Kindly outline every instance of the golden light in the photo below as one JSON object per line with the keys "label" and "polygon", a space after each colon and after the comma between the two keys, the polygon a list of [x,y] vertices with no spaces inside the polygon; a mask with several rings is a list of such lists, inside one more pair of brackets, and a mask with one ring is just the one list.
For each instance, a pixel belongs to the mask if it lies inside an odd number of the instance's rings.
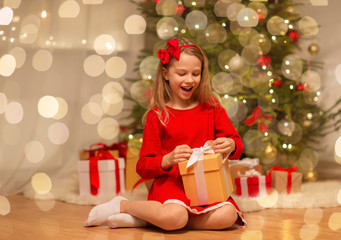
{"label": "golden light", "polygon": [[57,114],[58,113],[59,105],[57,100],[55,97],[48,95],[45,96],[39,99],[38,104],[38,111],[41,116],[47,118],[51,118]]}
{"label": "golden light", "polygon": [[319,230],[319,226],[317,225],[306,225],[308,224],[304,225],[303,226],[300,230],[300,232],[299,234],[301,239],[304,240],[308,240],[315,239],[318,234]]}
{"label": "golden light", "polygon": [[52,187],[52,183],[50,178],[47,174],[43,173],[37,173],[31,177],[31,184],[34,191],[39,194],[46,194],[51,191]]}
{"label": "golden light", "polygon": [[0,25],[8,25],[12,22],[13,16],[13,10],[11,8],[7,7],[2,7],[4,8],[0,9],[0,17],[1,15],[0,21]]}
{"label": "golden light", "polygon": [[104,98],[101,103],[101,106],[104,112],[109,115],[112,116],[114,116],[122,112],[124,104],[123,98],[122,100],[116,103],[112,104],[108,103]]}
{"label": "golden light", "polygon": [[46,10],[43,10],[41,13],[41,17],[44,18],[48,17],[47,16],[47,14]]}
{"label": "golden light", "polygon": [[257,199],[258,204],[263,207],[265,208],[269,208],[274,206],[277,203],[278,199],[278,192],[274,189],[272,189],[272,193],[263,197]]}
{"label": "golden light", "polygon": [[323,216],[323,210],[318,208],[316,209],[307,209],[304,215],[304,222],[307,224],[319,224]]}
{"label": "golden light", "polygon": [[20,34],[20,42],[26,44],[31,44],[35,42],[38,36],[38,34],[40,26],[40,20],[37,16],[33,15],[29,15],[23,19],[21,23]]}
{"label": "golden light", "polygon": [[15,47],[8,53],[11,55],[15,58],[16,66],[16,68],[21,68],[25,62],[26,58],[26,53],[24,49],[20,47]]}
{"label": "golden light", "polygon": [[124,28],[128,35],[129,34],[142,34],[145,32],[147,24],[145,19],[142,16],[138,15],[131,15],[126,19],[124,24]]}
{"label": "golden light", "polygon": [[317,23],[315,19],[309,16],[304,16],[306,17],[302,17],[298,22],[298,26],[301,34],[303,35],[310,36],[314,36],[318,34],[319,30],[318,24]]}
{"label": "golden light", "polygon": [[90,102],[90,103],[85,104],[82,108],[81,112],[81,116],[84,122],[88,124],[96,124],[101,120],[103,112],[99,104]]}
{"label": "golden light", "polygon": [[51,66],[53,62],[53,57],[51,53],[47,50],[41,49],[42,50],[38,50],[34,55],[32,61],[32,65],[35,70],[40,71],[47,71]]}
{"label": "golden light", "polygon": [[328,225],[331,230],[336,231],[340,230],[341,228],[341,212],[335,212],[333,213],[332,213],[328,221]]}
{"label": "golden light", "polygon": [[54,207],[56,202],[52,193],[51,192],[47,192],[49,193],[43,195],[37,194],[35,196],[35,202],[38,208],[46,212],[52,210]]}
{"label": "golden light", "polygon": [[118,102],[122,99],[124,94],[124,90],[121,84],[117,82],[108,82],[102,89],[102,94],[104,99],[109,103],[113,104]]}
{"label": "golden light", "polygon": [[3,216],[8,214],[9,212],[10,214],[11,208],[10,203],[6,197],[4,196],[0,196],[0,215],[2,215]]}
{"label": "golden light", "polygon": [[75,18],[79,15],[80,9],[80,7],[78,3],[74,0],[65,0],[60,6],[58,10],[58,13],[59,17],[64,18]]}
{"label": "golden light", "polygon": [[101,56],[97,55],[89,55],[84,61],[83,66],[85,73],[92,77],[96,77],[103,73],[105,69],[105,62],[104,60]]}
{"label": "golden light", "polygon": [[107,60],[105,67],[105,71],[108,76],[112,78],[119,78],[123,76],[126,72],[127,68],[127,65],[123,58],[119,57],[111,57],[111,58]]}
{"label": "golden light", "polygon": [[17,9],[20,5],[21,4],[21,0],[4,0],[3,5],[9,7],[13,9]]}
{"label": "golden light", "polygon": [[0,93],[0,114],[4,113],[6,111],[7,107],[7,98],[5,94],[1,92]]}
{"label": "golden light", "polygon": [[57,113],[53,116],[52,117],[53,119],[57,119],[57,120],[61,119],[65,117],[68,111],[68,105],[66,101],[62,98],[60,97],[56,97],[56,99],[58,103],[58,109]]}
{"label": "golden light", "polygon": [[120,130],[118,122],[115,119],[111,118],[104,118],[98,123],[97,127],[97,131],[100,137],[107,140],[112,140],[116,137],[118,136]]}
{"label": "golden light", "polygon": [[337,157],[341,158],[341,135],[336,141],[334,147],[335,153]]}
{"label": "golden light", "polygon": [[116,42],[114,38],[111,35],[107,34],[103,34],[101,35],[100,35],[95,39],[93,47],[97,54],[102,55],[109,55],[115,51],[116,47]]}
{"label": "golden light", "polygon": [[67,126],[63,123],[59,122],[56,122],[49,126],[48,131],[48,137],[51,142],[58,145],[64,144],[69,138],[69,130]]}
{"label": "golden light", "polygon": [[243,240],[250,240],[248,239],[257,240],[262,240],[263,238],[263,236],[262,231],[258,230],[245,230],[247,231],[243,231],[240,239]]}
{"label": "golden light", "polygon": [[12,124],[16,124],[22,121],[24,113],[22,105],[18,102],[10,102],[9,104],[8,102],[7,108],[5,113],[5,117],[8,123]]}
{"label": "golden light", "polygon": [[0,59],[0,75],[7,77],[11,76],[15,70],[16,66],[16,62],[15,58],[12,55],[8,54],[4,54]]}
{"label": "golden light", "polygon": [[45,151],[43,145],[38,141],[29,141],[25,146],[24,153],[25,151],[25,156],[27,160],[33,163],[37,163],[42,161],[43,160],[45,155]]}

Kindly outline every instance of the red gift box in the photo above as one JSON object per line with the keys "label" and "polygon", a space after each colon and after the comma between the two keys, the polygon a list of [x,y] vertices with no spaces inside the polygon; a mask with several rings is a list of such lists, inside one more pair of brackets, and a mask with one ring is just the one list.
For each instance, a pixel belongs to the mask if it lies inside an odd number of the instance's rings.
{"label": "red gift box", "polygon": [[271,194],[272,189],[271,186],[271,182],[272,180],[271,175],[263,175],[261,176],[241,177],[235,178],[236,192],[238,196],[254,198],[257,197],[262,197],[268,194]]}

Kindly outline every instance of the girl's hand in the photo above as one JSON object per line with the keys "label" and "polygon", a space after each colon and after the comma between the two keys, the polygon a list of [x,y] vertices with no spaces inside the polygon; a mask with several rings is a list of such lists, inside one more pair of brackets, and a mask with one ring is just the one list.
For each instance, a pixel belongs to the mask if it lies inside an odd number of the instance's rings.
{"label": "girl's hand", "polygon": [[222,138],[218,138],[213,141],[212,146],[212,147],[215,152],[216,153],[220,153],[223,155],[223,159],[222,160],[223,164],[226,162],[229,156],[235,149],[235,143],[233,139],[224,137]]}
{"label": "girl's hand", "polygon": [[193,151],[188,145],[178,145],[180,146],[176,146],[173,151],[163,157],[161,164],[162,169],[167,169],[172,166],[178,164],[179,162],[189,160],[190,157]]}

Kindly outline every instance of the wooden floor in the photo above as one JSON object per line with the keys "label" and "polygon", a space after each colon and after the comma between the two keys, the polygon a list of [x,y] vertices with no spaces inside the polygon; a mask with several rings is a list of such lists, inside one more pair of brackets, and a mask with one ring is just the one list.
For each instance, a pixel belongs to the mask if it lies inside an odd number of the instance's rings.
{"label": "wooden floor", "polygon": [[[336,223],[332,221],[337,216],[340,221],[341,207],[335,208],[327,208],[310,211],[306,209],[270,209],[244,214],[248,224],[247,228],[232,229],[221,231],[191,231],[185,230],[168,232],[155,228],[146,228],[144,229],[132,228],[110,229],[105,226],[86,228],[82,226],[92,206],[83,206],[70,204],[57,201],[39,201],[29,200],[20,195],[6,197],[10,203],[11,209],[9,213],[0,217],[0,240],[18,240],[33,239],[38,240],[63,239],[102,240],[113,239],[126,240],[130,239],[139,240],[159,240],[176,239],[187,240],[208,239],[212,240],[219,239],[239,239],[243,240],[280,239],[286,240],[297,239],[301,239],[305,240],[312,239],[341,239],[341,222]],[[317,212],[317,216],[313,215]],[[337,228],[339,230],[331,230]]]}

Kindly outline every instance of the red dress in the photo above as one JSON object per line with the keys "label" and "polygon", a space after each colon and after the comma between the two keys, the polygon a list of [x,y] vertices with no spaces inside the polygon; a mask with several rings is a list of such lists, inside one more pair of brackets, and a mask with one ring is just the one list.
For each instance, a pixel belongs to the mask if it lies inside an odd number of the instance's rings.
{"label": "red dress", "polygon": [[173,151],[176,146],[186,144],[191,148],[197,148],[203,146],[207,140],[213,140],[219,137],[226,137],[231,138],[235,141],[236,149],[229,157],[230,160],[239,159],[243,149],[243,144],[239,135],[230,121],[225,111],[220,105],[215,107],[207,104],[198,104],[195,108],[180,110],[167,107],[169,111],[169,121],[165,126],[160,122],[155,111],[149,111],[143,133],[143,140],[140,153],[140,157],[136,169],[139,175],[145,179],[155,179],[148,195],[148,200],[153,200],[158,201],[164,204],[171,203],[177,203],[187,208],[190,213],[195,214],[205,213],[227,204],[233,205],[238,213],[239,217],[235,224],[245,226],[246,222],[237,205],[231,197],[224,202],[216,203],[208,206],[190,207],[190,200],[186,197],[178,166],[175,165],[164,171],[161,167],[161,163],[163,156]]}

